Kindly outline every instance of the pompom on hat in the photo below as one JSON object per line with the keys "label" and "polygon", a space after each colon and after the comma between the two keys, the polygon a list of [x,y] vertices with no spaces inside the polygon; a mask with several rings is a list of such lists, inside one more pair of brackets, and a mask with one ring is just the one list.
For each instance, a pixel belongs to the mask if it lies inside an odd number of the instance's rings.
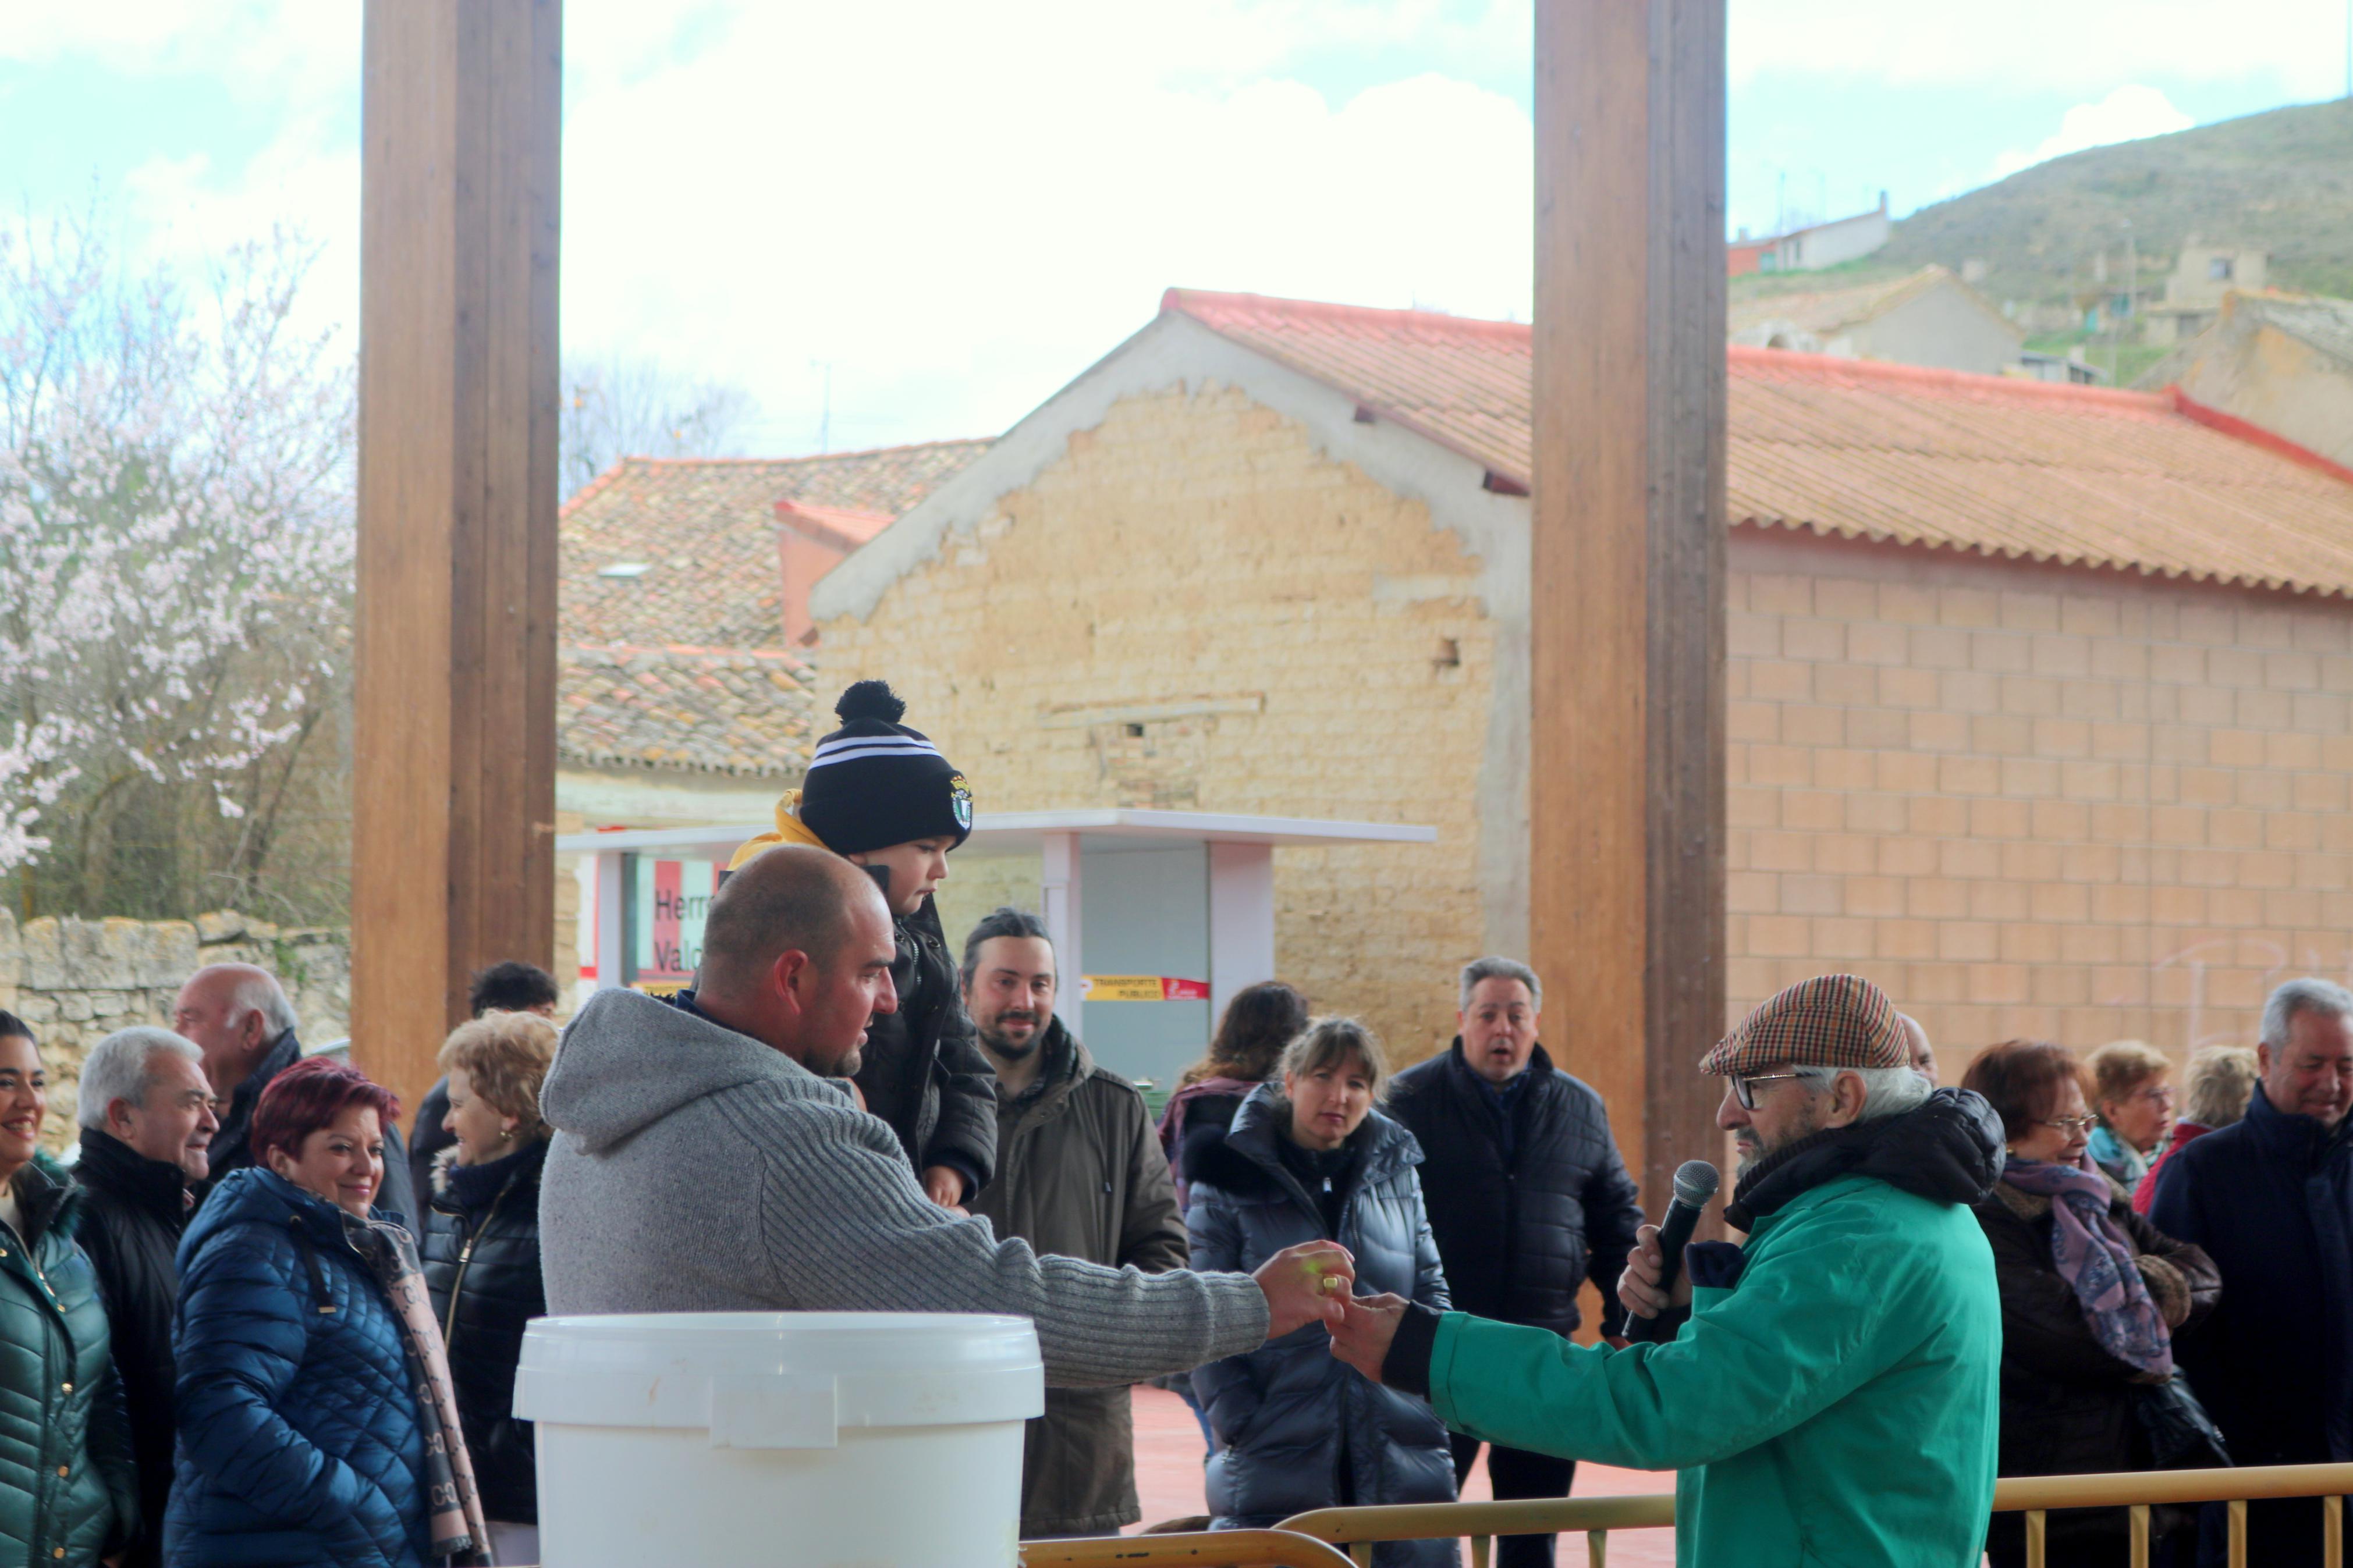
{"label": "pompom on hat", "polygon": [[940,837],[960,847],[972,830],[973,795],[964,777],[925,735],[901,723],[906,705],[883,680],[862,680],[848,688],[835,706],[842,726],[817,742],[800,794],[797,818],[828,847],[839,855],[858,854],[922,838]]}
{"label": "pompom on hat", "polygon": [[1835,974],[1810,978],[1788,987],[1759,1005],[1708,1053],[1700,1065],[1701,1072],[1718,1076],[1746,1075],[1780,1065],[1863,1069],[1908,1066],[1908,1043],[1894,1004],[1884,992],[1859,975]]}

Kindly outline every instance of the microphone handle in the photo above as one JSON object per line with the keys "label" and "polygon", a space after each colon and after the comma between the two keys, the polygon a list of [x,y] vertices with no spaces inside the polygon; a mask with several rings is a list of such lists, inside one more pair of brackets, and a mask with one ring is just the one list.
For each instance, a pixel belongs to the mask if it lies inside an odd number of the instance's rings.
{"label": "microphone handle", "polygon": [[[1689,1244],[1702,1211],[1678,1199],[1672,1202],[1661,1227],[1659,1242],[1663,1258],[1663,1268],[1659,1289],[1671,1296],[1681,1275],[1684,1247]],[[1667,1316],[1648,1319],[1628,1312],[1626,1336],[1634,1342],[1665,1342],[1675,1338]]]}

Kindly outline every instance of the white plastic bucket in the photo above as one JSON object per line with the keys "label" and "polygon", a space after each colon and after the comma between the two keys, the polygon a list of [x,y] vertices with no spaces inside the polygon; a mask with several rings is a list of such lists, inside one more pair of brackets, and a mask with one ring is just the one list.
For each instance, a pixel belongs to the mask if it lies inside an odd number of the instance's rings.
{"label": "white plastic bucket", "polygon": [[1017,1562],[1024,1421],[1043,1412],[1043,1371],[1035,1333],[1028,1319],[987,1315],[855,1313],[681,1313],[539,1319],[527,1328],[519,1364],[514,1408],[535,1423],[542,1561],[550,1568],[1005,1568]]}

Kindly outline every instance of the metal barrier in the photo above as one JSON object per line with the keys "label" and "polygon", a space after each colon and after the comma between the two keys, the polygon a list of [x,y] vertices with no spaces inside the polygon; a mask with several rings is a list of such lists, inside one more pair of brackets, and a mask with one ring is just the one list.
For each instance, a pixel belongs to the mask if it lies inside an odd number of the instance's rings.
{"label": "metal barrier", "polygon": [[2253,1500],[2319,1497],[2322,1502],[2323,1568],[2343,1568],[2343,1496],[2353,1491],[2353,1463],[2009,1479],[1997,1483],[1994,1510],[2025,1512],[2027,1568],[2046,1568],[2046,1511],[2055,1509],[2121,1506],[2128,1510],[2131,1568],[2148,1568],[2150,1551],[2150,1508],[2164,1504],[2228,1503],[2228,1562],[2231,1568],[2247,1568],[2247,1502]]}
{"label": "metal barrier", "polygon": [[[2227,1501],[2230,1568],[2247,1568],[2247,1501],[2316,1497],[2322,1500],[2323,1568],[2344,1568],[2342,1498],[2353,1490],[2353,1464],[2315,1465],[2007,1479],[1997,1482],[1993,1510],[2024,1512],[2028,1568],[2046,1568],[2047,1512],[2057,1508],[2118,1507],[2127,1509],[2132,1568],[2149,1568],[2151,1506]],[[1348,1548],[1356,1563],[1368,1563],[1373,1542],[1469,1537],[1472,1568],[1488,1568],[1493,1536],[1585,1532],[1590,1568],[1604,1568],[1609,1531],[1673,1525],[1675,1510],[1672,1494],[1641,1496],[1314,1510],[1283,1521],[1278,1528]]]}
{"label": "metal barrier", "polygon": [[1619,1497],[1399,1505],[1316,1510],[1282,1521],[1278,1528],[1347,1547],[1356,1563],[1369,1564],[1372,1543],[1382,1541],[1469,1537],[1472,1568],[1488,1568],[1493,1536],[1585,1532],[1591,1568],[1603,1568],[1609,1531],[1672,1526],[1675,1520],[1675,1499],[1671,1493]]}
{"label": "metal barrier", "polygon": [[1277,1529],[1050,1540],[1023,1542],[1019,1548],[1022,1568],[1351,1568],[1350,1559],[1328,1544],[1302,1534]]}

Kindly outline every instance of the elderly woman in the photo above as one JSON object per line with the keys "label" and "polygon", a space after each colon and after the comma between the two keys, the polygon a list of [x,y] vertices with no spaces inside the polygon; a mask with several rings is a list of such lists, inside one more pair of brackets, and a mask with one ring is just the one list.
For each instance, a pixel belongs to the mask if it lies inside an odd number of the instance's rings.
{"label": "elderly woman", "polygon": [[[1320,1238],[1335,1240],[1354,1253],[1359,1293],[1393,1292],[1443,1311],[1450,1305],[1416,1171],[1423,1153],[1409,1131],[1374,1109],[1388,1073],[1377,1037],[1351,1018],[1318,1020],[1284,1049],[1279,1078],[1250,1093],[1223,1142],[1189,1143],[1191,1263],[1196,1269],[1251,1270],[1288,1246]],[[1193,1384],[1216,1435],[1206,1482],[1215,1529],[1261,1528],[1296,1512],[1323,1506],[1453,1500],[1455,1489],[1449,1437],[1426,1402],[1357,1376],[1333,1356],[1320,1323],[1193,1372]],[[1387,1568],[1456,1563],[1452,1542],[1383,1543],[1373,1560]]]}
{"label": "elderly woman", "polygon": [[119,1552],[140,1530],[140,1504],[121,1390],[110,1360],[109,1322],[93,1268],[74,1240],[83,1220],[84,1195],[64,1169],[37,1146],[47,1102],[46,1071],[30,1028],[13,1014],[0,1012],[0,1400],[9,1415],[0,1426],[0,1554],[21,1563],[93,1565]]}
{"label": "elderly woman", "polygon": [[249,1146],[258,1163],[226,1176],[192,1219],[179,1249],[182,1285],[175,1331],[180,1459],[164,1531],[168,1568],[326,1568],[327,1564],[411,1568],[432,1557],[474,1557],[488,1547],[439,1337],[409,1237],[396,1215],[371,1206],[384,1178],[385,1131],[399,1110],[396,1097],[346,1063],[315,1057],[281,1070],[261,1093],[250,1120]]}
{"label": "elderly woman", "polygon": [[[2215,1268],[2200,1248],[2165,1237],[2137,1214],[2087,1153],[2093,1125],[2082,1069],[2071,1053],[2053,1044],[2013,1041],[1989,1047],[1972,1062],[1963,1084],[1986,1097],[2002,1120],[2008,1153],[2002,1179],[1975,1211],[1994,1254],[2003,1316],[2000,1475],[2007,1476],[2132,1471],[2159,1465],[2139,1406],[2168,1394],[2173,1333],[2211,1310],[2221,1288]],[[2121,1509],[2054,1511],[2049,1521],[2051,1560],[2078,1568],[2128,1561],[2127,1521]],[[1987,1551],[1997,1568],[2025,1562],[2021,1515],[1995,1514]],[[2158,1537],[2194,1528],[2194,1514],[2160,1507],[2152,1518]]]}
{"label": "elderly woman", "polygon": [[2164,1142],[2173,1117],[2174,1091],[2170,1081],[2171,1061],[2160,1052],[2139,1041],[2114,1041],[2094,1052],[2085,1063],[2093,1080],[2092,1105],[2097,1122],[2087,1145],[2093,1161],[2129,1194],[2147,1171],[2149,1158]]}
{"label": "elderly woman", "polygon": [[2185,1071],[2181,1116],[2175,1123],[2164,1149],[2152,1163],[2133,1193],[2133,1210],[2146,1217],[2152,1206],[2158,1173],[2185,1144],[2204,1134],[2233,1124],[2242,1119],[2261,1074],[2256,1052],[2253,1047],[2220,1046],[2193,1050]]}
{"label": "elderly woman", "polygon": [[531,1425],[512,1414],[513,1387],[525,1324],[545,1311],[539,1245],[538,1201],[549,1130],[539,1115],[539,1090],[555,1050],[554,1025],[535,1013],[492,1012],[456,1028],[438,1053],[450,1105],[443,1126],[457,1141],[436,1158],[422,1249],[425,1277],[446,1343],[460,1417],[497,1557],[503,1564],[538,1562],[535,1459]]}

